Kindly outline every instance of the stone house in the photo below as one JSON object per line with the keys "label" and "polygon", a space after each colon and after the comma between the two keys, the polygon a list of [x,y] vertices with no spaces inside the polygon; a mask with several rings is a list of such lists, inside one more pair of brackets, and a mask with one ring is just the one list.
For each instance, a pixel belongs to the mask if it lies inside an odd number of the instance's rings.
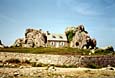
{"label": "stone house", "polygon": [[49,47],[53,47],[57,48],[66,47],[68,46],[67,38],[65,34],[55,34],[47,33],[47,46]]}

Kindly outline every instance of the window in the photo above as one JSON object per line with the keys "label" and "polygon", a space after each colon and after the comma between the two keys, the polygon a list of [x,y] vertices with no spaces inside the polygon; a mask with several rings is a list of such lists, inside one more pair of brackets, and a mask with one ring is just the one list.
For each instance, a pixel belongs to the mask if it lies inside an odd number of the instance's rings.
{"label": "window", "polygon": [[62,35],[61,37],[60,35],[59,38],[63,39]]}
{"label": "window", "polygon": [[64,42],[62,42],[63,47],[64,46]]}
{"label": "window", "polygon": [[56,38],[54,35],[51,37]]}
{"label": "window", "polygon": [[54,42],[50,42],[50,45],[53,46],[56,44]]}
{"label": "window", "polygon": [[63,46],[64,46],[64,42],[60,42],[60,45]]}

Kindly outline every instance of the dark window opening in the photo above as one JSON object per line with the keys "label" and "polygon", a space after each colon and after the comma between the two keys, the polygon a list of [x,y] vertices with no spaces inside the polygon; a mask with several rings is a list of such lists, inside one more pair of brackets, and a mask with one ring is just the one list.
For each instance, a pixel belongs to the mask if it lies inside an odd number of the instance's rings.
{"label": "dark window opening", "polygon": [[55,38],[57,37],[53,36],[51,37]]}

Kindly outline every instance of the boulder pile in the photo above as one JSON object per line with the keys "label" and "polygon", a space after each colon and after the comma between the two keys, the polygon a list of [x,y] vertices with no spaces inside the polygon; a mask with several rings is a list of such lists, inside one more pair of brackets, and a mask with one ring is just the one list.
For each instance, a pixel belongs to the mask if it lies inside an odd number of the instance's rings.
{"label": "boulder pile", "polygon": [[24,47],[28,48],[37,47],[46,47],[47,38],[45,34],[41,29],[37,30],[33,29],[26,29],[25,36],[26,37],[17,39],[13,45],[13,47]]}
{"label": "boulder pile", "polygon": [[83,25],[80,25],[76,27],[67,27],[65,31],[66,35],[70,45],[70,47],[74,48],[78,48],[83,49],[81,48],[86,49],[95,49],[96,47],[96,39],[91,38],[88,33],[89,32],[85,31],[85,29]]}

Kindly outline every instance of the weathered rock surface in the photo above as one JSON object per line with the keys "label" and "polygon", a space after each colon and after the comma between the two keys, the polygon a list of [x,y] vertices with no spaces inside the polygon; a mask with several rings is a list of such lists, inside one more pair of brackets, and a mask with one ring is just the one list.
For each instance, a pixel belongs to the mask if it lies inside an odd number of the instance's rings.
{"label": "weathered rock surface", "polygon": [[[1,66],[6,67],[18,67],[20,66],[16,65],[17,64],[25,63],[32,64],[32,66],[39,66],[37,67],[44,65],[50,65],[61,66],[65,66],[70,67],[68,66],[81,67],[86,67],[90,64],[94,64],[98,66],[105,67],[109,65],[111,66],[115,66],[115,56],[113,55],[111,55],[107,56],[109,55],[92,56],[88,56],[72,55],[58,55],[42,54],[32,54],[26,53],[28,54],[22,53],[12,53],[4,52],[0,52],[0,60]],[[14,65],[11,63],[15,62],[16,64],[14,64]],[[28,67],[30,67],[29,65]]]}
{"label": "weathered rock surface", "polygon": [[[37,77],[42,78],[78,78],[76,77],[83,78],[114,78],[115,76],[115,68],[110,66],[114,66],[115,62],[115,56],[87,56],[69,55],[52,55],[38,54],[20,53],[14,53],[4,52],[0,52],[0,78],[39,78]],[[47,64],[50,66],[42,67],[38,67],[24,66],[23,62],[26,61],[27,63],[27,60],[31,62],[34,62],[43,64]],[[108,68],[97,69],[81,68],[83,66],[88,66],[86,65],[92,66],[97,65],[106,67]],[[9,67],[9,65],[11,66],[11,64],[10,62],[15,62],[13,61],[18,62],[19,65],[23,64],[23,66],[12,67]],[[60,66],[58,65],[71,66],[76,66],[76,67],[80,66],[80,68],[60,68],[55,66]],[[4,67],[4,65],[7,65],[7,67]],[[12,60],[14,59],[18,59],[18,60]],[[20,60],[20,62],[18,61],[19,60]],[[13,64],[15,63],[12,63]]]}
{"label": "weathered rock surface", "polygon": [[3,45],[1,39],[0,41],[0,48],[4,48],[6,46]]}
{"label": "weathered rock surface", "polygon": [[72,38],[70,40],[70,47],[77,48],[81,48],[79,49],[83,48],[90,49],[88,48],[93,49],[97,48],[96,47],[96,39],[92,39],[89,35],[87,31],[85,31],[85,29],[83,25],[80,25],[76,27],[70,27],[66,28],[65,32],[67,36],[68,40],[70,39],[68,38]]}
{"label": "weathered rock surface", "polygon": [[26,37],[17,39],[13,45],[15,47],[25,47],[29,48],[34,47],[45,47],[46,46],[47,38],[44,32],[40,29],[41,30],[30,29],[26,29],[25,36]]}

